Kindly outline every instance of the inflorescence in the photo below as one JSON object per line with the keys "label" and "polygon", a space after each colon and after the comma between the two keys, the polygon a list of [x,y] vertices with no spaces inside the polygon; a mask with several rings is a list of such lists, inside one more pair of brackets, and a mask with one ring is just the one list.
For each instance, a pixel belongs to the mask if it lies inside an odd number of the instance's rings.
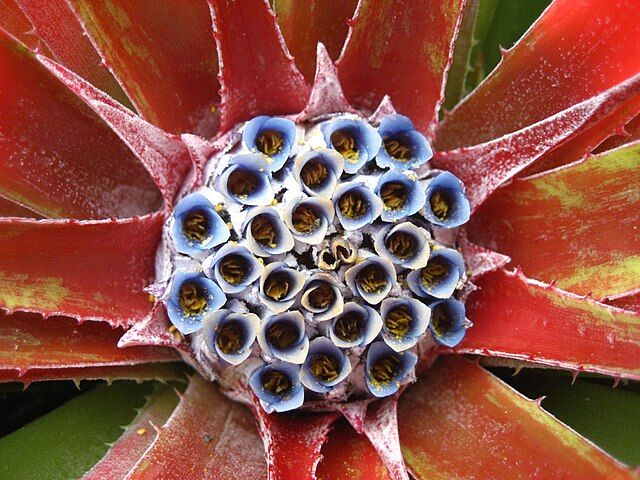
{"label": "inflorescence", "polygon": [[457,227],[468,221],[470,210],[461,182],[450,172],[431,170],[425,166],[433,154],[428,142],[407,117],[395,114],[384,116],[378,125],[355,115],[339,115],[299,125],[286,118],[259,116],[244,125],[240,142],[209,160],[201,187],[180,199],[167,226],[171,274],[163,299],[170,321],[188,340],[200,365],[222,382],[241,382],[249,386],[267,412],[293,410],[312,400],[343,401],[353,398],[390,396],[413,379],[420,349],[427,350],[437,345],[452,347],[462,341],[466,326],[464,303],[455,298],[466,277],[463,258],[453,246],[434,240],[435,232]]}

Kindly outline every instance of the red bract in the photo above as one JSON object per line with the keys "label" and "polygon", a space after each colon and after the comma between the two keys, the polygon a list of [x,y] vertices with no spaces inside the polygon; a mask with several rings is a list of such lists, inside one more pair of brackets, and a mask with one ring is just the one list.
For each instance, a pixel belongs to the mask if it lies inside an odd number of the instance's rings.
{"label": "red bract", "polygon": [[156,253],[163,225],[179,192],[196,179],[206,160],[238,139],[236,125],[257,115],[292,114],[302,119],[333,112],[380,110],[408,115],[437,148],[432,165],[452,171],[465,183],[474,214],[458,240],[476,289],[470,288],[466,312],[474,325],[458,348],[446,351],[403,396],[340,407],[345,420],[333,413],[267,415],[256,402],[252,411],[222,395],[218,387],[194,374],[174,411],[169,397],[157,391],[143,413],[85,478],[385,479],[428,478],[632,478],[632,472],[484,370],[454,354],[496,356],[631,379],[640,379],[640,145],[637,140],[640,99],[639,3],[635,1],[556,0],[481,85],[439,123],[437,118],[464,4],[463,0],[347,1],[337,5],[323,0],[275,1],[277,18],[266,0],[211,0],[132,2],[2,0],[0,8],[0,308],[6,311],[0,318],[0,381],[70,379],[175,378],[176,349],[196,368],[179,336],[170,331],[164,310],[144,289],[156,279]]}

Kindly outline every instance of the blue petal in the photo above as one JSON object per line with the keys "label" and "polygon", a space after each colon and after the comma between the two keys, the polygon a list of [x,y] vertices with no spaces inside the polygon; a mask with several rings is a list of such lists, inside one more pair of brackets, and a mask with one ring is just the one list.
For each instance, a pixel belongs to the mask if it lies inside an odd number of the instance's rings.
{"label": "blue petal", "polygon": [[460,253],[453,249],[445,248],[440,248],[432,251],[428,262],[426,268],[430,268],[430,265],[437,264],[445,269],[444,275],[433,285],[427,286],[423,284],[421,279],[422,269],[411,272],[407,278],[407,282],[411,290],[418,295],[422,297],[431,296],[437,298],[446,298],[451,296],[455,290],[458,283],[464,274],[465,270],[464,261]]}
{"label": "blue petal", "polygon": [[[341,348],[363,347],[369,344],[377,337],[381,330],[382,326],[382,319],[376,310],[368,306],[361,306],[354,302],[349,302],[344,305],[343,312],[332,320],[331,327],[329,331],[329,337],[335,345]],[[364,319],[364,325],[358,337],[350,341],[342,339],[336,335],[335,331],[337,322],[343,318],[348,318],[356,315]]]}
{"label": "blue petal", "polygon": [[[217,284],[199,272],[183,271],[176,271],[171,279],[169,295],[165,302],[169,318],[172,324],[184,335],[192,333],[200,329],[204,318],[210,313],[222,307],[226,302],[226,297]],[[186,282],[191,282],[203,289],[207,298],[207,304],[205,309],[201,314],[195,315],[186,315],[180,306],[180,287]]]}
{"label": "blue petal", "polygon": [[[226,198],[235,203],[251,206],[265,206],[271,204],[274,198],[274,193],[271,186],[270,178],[261,165],[264,157],[253,154],[236,156],[229,162],[229,166],[223,171],[218,180],[218,187],[220,191]],[[248,172],[256,179],[257,183],[255,190],[248,195],[242,197],[234,195],[228,188],[229,177],[235,172],[240,172],[242,171]]]}
{"label": "blue petal", "polygon": [[[344,167],[344,160],[342,156],[334,150],[326,149],[319,149],[310,151],[296,157],[293,170],[294,176],[301,186],[303,191],[310,196],[322,196],[331,198],[339,179],[342,175]],[[301,175],[306,164],[311,161],[319,162],[327,168],[327,177],[321,184],[314,186],[309,186],[301,180]]]}
{"label": "blue petal", "polygon": [[[261,275],[259,287],[260,291],[259,295],[262,303],[275,313],[283,312],[294,304],[296,295],[304,288],[305,279],[302,273],[289,267],[285,262],[275,262],[267,265],[264,269]],[[271,275],[283,271],[288,277],[290,282],[289,289],[286,295],[281,300],[277,301],[267,297],[264,293],[264,286],[265,282]]]}
{"label": "blue petal", "polygon": [[[412,269],[422,268],[427,265],[431,250],[430,239],[430,234],[423,228],[417,226],[409,222],[405,222],[397,225],[388,225],[382,228],[378,233],[375,239],[374,244],[375,251],[383,258],[387,258],[397,265],[405,268]],[[415,252],[406,258],[402,258],[390,252],[387,248],[387,241],[395,235],[400,233],[404,233],[411,236],[415,241]]]}
{"label": "blue petal", "polygon": [[[273,315],[268,317],[263,320],[257,335],[258,342],[264,354],[269,357],[297,364],[302,364],[306,358],[309,348],[309,340],[306,334],[305,327],[305,320],[301,313],[297,311],[293,311],[277,315]],[[283,322],[295,331],[296,337],[295,341],[287,348],[279,348],[272,344],[267,337],[267,332],[272,325]]]}
{"label": "blue petal", "polygon": [[[243,291],[260,277],[264,268],[262,264],[249,251],[246,247],[235,244],[225,244],[213,255],[207,258],[203,263],[203,268],[205,272],[209,277],[213,277],[224,292],[228,294],[238,293]],[[225,280],[220,271],[220,265],[221,261],[230,255],[237,255],[241,257],[246,261],[247,271],[246,277],[239,283],[235,285],[230,283]]]}
{"label": "blue petal", "polygon": [[417,213],[425,204],[426,198],[425,191],[418,179],[412,172],[406,173],[402,173],[394,170],[390,170],[381,176],[375,189],[375,193],[380,197],[382,202],[381,191],[384,185],[391,182],[403,184],[407,190],[407,199],[404,205],[399,209],[391,209],[385,206],[383,201],[383,209],[381,215],[382,220],[388,222],[394,222],[400,219]]}
{"label": "blue petal", "polygon": [[[392,114],[384,117],[378,130],[383,142],[380,150],[376,158],[377,165],[381,168],[396,168],[402,170],[411,169],[419,166],[427,162],[433,155],[431,147],[426,138],[419,132],[415,129],[412,123],[407,117],[397,114]],[[399,161],[389,154],[384,146],[384,142],[392,137],[395,138],[411,149],[411,157],[406,161]]]}
{"label": "blue petal", "polygon": [[[312,245],[317,245],[323,240],[329,227],[333,221],[335,213],[333,205],[329,199],[322,197],[308,197],[301,195],[298,199],[290,198],[285,198],[284,220],[296,240]],[[296,229],[293,223],[293,214],[297,208],[305,205],[317,212],[316,214],[320,216],[320,225],[312,231],[308,233],[301,232]]]}
{"label": "blue petal", "polygon": [[[345,274],[345,281],[355,295],[359,296],[368,303],[374,305],[380,302],[385,298],[396,283],[396,272],[394,267],[389,260],[383,259],[375,255],[373,255],[347,270]],[[358,280],[358,276],[363,269],[370,265],[376,265],[382,268],[388,279],[386,286],[380,292],[367,292],[361,289]]]}
{"label": "blue petal", "polygon": [[[197,255],[227,241],[230,236],[229,228],[215,210],[215,206],[207,196],[198,192],[194,192],[181,199],[176,206],[172,216],[172,221],[170,229],[170,236],[177,251],[184,254],[191,255]],[[190,239],[185,236],[183,227],[183,223],[186,217],[192,212],[201,212],[205,217],[207,221],[207,236],[203,242],[198,242]]]}
{"label": "blue petal", "polygon": [[[249,384],[254,393],[260,400],[262,406],[267,413],[278,412],[284,412],[297,409],[304,403],[304,389],[299,379],[299,367],[285,362],[276,362],[271,364],[266,364],[254,370],[249,379]],[[284,374],[290,381],[292,385],[291,389],[280,394],[274,394],[268,391],[263,387],[261,379],[262,374],[270,370],[275,370]]]}
{"label": "blue petal", "polygon": [[[389,396],[397,392],[405,378],[413,372],[418,360],[417,356],[412,351],[396,352],[392,349],[383,341],[378,341],[371,344],[367,353],[365,373],[365,381],[370,392],[375,396],[379,398]],[[396,358],[400,361],[400,370],[390,382],[383,384],[373,381],[370,374],[370,370],[373,364],[379,359],[386,356],[392,356]]]}
{"label": "blue petal", "polygon": [[355,147],[358,152],[358,156],[356,161],[345,158],[344,169],[347,173],[355,173],[365,164],[376,156],[380,148],[382,141],[378,132],[365,121],[343,117],[339,117],[325,122],[320,126],[327,148],[335,149],[331,139],[332,135],[337,131],[342,130],[346,131],[351,135],[355,142]]}
{"label": "blue petal", "polygon": [[[259,319],[256,315],[251,313],[245,314],[239,314],[226,309],[222,309],[212,313],[205,318],[203,322],[204,341],[210,352],[214,352],[224,361],[232,365],[238,365],[248,358],[251,353],[251,348],[255,340],[260,323]],[[244,328],[244,342],[236,352],[226,353],[220,349],[217,343],[218,335],[221,329],[230,322],[237,322]]]}
{"label": "blue petal", "polygon": [[[290,120],[278,117],[258,116],[247,123],[243,132],[243,142],[246,148],[254,152],[258,152],[266,158],[265,169],[271,172],[280,170],[290,155],[292,148],[295,142],[296,132],[295,123]],[[279,153],[269,156],[259,151],[257,144],[257,139],[262,132],[271,130],[279,133],[283,140],[283,145]]]}
{"label": "blue petal", "polygon": [[[246,218],[242,226],[242,231],[246,240],[246,246],[252,253],[261,257],[267,257],[288,252],[293,249],[295,243],[292,235],[289,229],[284,223],[279,214],[276,210],[270,207],[254,207],[249,210]],[[276,242],[274,247],[262,245],[253,238],[251,231],[251,227],[254,219],[261,215],[269,215],[276,237]]]}
{"label": "blue petal", "polygon": [[[351,365],[345,353],[335,346],[332,341],[325,337],[318,337],[310,343],[309,353],[305,362],[300,369],[300,380],[306,388],[317,393],[325,393],[331,391],[334,387],[345,379],[351,372]],[[334,380],[326,382],[319,379],[314,376],[311,371],[311,366],[314,356],[320,354],[325,354],[338,360],[339,364],[339,370],[338,375]]]}
{"label": "blue petal", "polygon": [[[392,349],[398,352],[408,349],[416,345],[419,339],[425,332],[429,324],[431,313],[430,308],[418,300],[410,298],[390,298],[383,301],[381,307],[381,314],[383,321],[382,338]],[[385,320],[388,313],[393,309],[402,305],[407,307],[409,311],[411,319],[411,324],[409,330],[404,337],[399,338],[388,331],[385,324]]]}
{"label": "blue petal", "polygon": [[[382,213],[382,202],[379,197],[361,182],[356,181],[339,184],[334,192],[333,199],[335,214],[345,230],[357,230],[373,222]],[[342,196],[351,192],[359,193],[365,200],[367,204],[367,208],[364,214],[357,218],[351,218],[344,215],[339,207],[339,202]]]}
{"label": "blue petal", "polygon": [[[455,347],[464,337],[466,332],[465,323],[465,306],[463,302],[450,298],[449,299],[439,300],[430,305],[432,312],[432,322],[429,327],[434,339],[438,344],[450,347]],[[443,315],[449,325],[446,326],[448,327],[444,332],[436,331],[435,323],[439,315]]]}
{"label": "blue petal", "polygon": [[[470,204],[464,193],[463,185],[456,176],[448,172],[442,172],[432,179],[426,190],[426,201],[423,213],[427,220],[437,226],[447,228],[451,228],[459,226],[467,222],[470,216]],[[432,210],[430,202],[432,197],[436,192],[443,197],[448,205],[449,209],[447,216],[444,220],[439,219]]]}

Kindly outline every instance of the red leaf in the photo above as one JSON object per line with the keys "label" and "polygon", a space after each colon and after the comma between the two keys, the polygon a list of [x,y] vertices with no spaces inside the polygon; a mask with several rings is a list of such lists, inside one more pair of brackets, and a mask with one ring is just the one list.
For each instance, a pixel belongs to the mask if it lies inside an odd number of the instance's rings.
{"label": "red leaf", "polygon": [[214,35],[217,44],[218,56],[222,66],[220,76],[222,102],[221,107],[221,131],[227,131],[237,123],[258,115],[294,113],[302,110],[309,95],[309,88],[287,49],[267,0],[209,0],[213,17]]}
{"label": "red leaf", "polygon": [[353,16],[358,0],[344,0],[336,2],[335,0],[275,0],[273,4],[284,39],[295,59],[296,64],[309,83],[313,83],[316,66],[316,45],[320,43],[324,44],[331,58],[335,60],[339,55],[348,32],[348,26],[347,21]]}
{"label": "red leaf", "polygon": [[607,480],[632,479],[634,474],[540,408],[537,402],[528,400],[477,365],[460,358],[445,356],[428,371],[427,375],[406,391],[399,403],[399,424],[403,453],[411,471],[417,479],[441,478],[462,480],[498,478],[502,480],[531,479],[536,478],[574,480]]}
{"label": "red leaf", "polygon": [[[142,363],[144,364],[89,367],[34,368],[28,370],[22,374],[17,370],[0,370],[0,382],[20,382],[26,385],[36,381],[70,380],[78,383],[83,380],[105,380],[109,382],[117,380],[133,380],[137,381],[156,380],[164,382],[184,380],[184,368],[178,363]],[[54,318],[53,322],[58,321]]]}
{"label": "red leaf", "polygon": [[437,112],[444,98],[444,83],[453,53],[453,42],[457,33],[464,0],[392,0],[385,2],[360,0],[344,49],[338,62],[340,78],[348,100],[355,106],[373,112],[385,95],[389,95],[398,112],[410,116],[419,129],[432,136],[437,120]]}
{"label": "red leaf", "polygon": [[346,421],[337,421],[327,441],[322,449],[322,459],[317,470],[317,480],[391,480],[387,469],[366,436],[358,434]]}
{"label": "red leaf", "polygon": [[[13,314],[0,313],[0,370],[5,371],[3,376],[12,376],[11,370],[18,374],[14,379],[21,381],[20,377],[26,374],[25,381],[33,380],[41,374],[46,375],[45,369],[74,369],[74,374],[80,369],[90,367],[89,373],[96,373],[95,367],[118,366],[127,366],[154,362],[175,361],[180,358],[173,350],[157,347],[140,347],[118,348],[117,343],[124,330],[120,328],[113,328],[107,324],[99,322],[87,322],[79,324],[71,318],[59,317],[45,319],[36,314],[18,312]],[[38,371],[31,373],[34,368]]]}
{"label": "red leaf", "polygon": [[27,208],[24,207],[6,198],[0,197],[0,217],[13,217],[36,218],[42,218],[40,215]]}
{"label": "red leaf", "polygon": [[502,62],[482,84],[450,113],[438,128],[436,148],[444,150],[481,143],[521,129],[600,93],[640,72],[640,45],[637,39],[640,34],[640,25],[637,21],[640,11],[640,3],[634,0],[620,0],[604,2],[597,0],[574,1],[570,0],[556,0],[544,13],[512,50],[508,51]]}
{"label": "red leaf", "polygon": [[640,289],[640,232],[637,227],[640,222],[640,143],[590,158],[583,162],[522,180],[518,179],[496,192],[478,211],[468,227],[469,237],[472,241],[509,255],[514,265],[519,265],[527,276],[547,282],[556,281],[559,288],[580,294],[593,293],[593,297],[600,298]]}
{"label": "red leaf", "polygon": [[17,2],[17,0],[0,0],[0,12],[3,12],[0,16],[0,28],[4,30],[33,50],[37,50],[44,54],[51,54],[46,44],[42,43],[40,39],[36,34],[33,25],[29,19],[25,14]]}
{"label": "red leaf", "polygon": [[498,271],[486,275],[477,282],[480,289],[472,294],[467,302],[467,316],[474,323],[456,350],[460,352],[520,359],[578,371],[588,371],[626,378],[640,379],[640,315],[618,309],[559,290],[554,287],[531,280],[518,273],[509,273]]}
{"label": "red leaf", "polygon": [[86,102],[118,135],[137,157],[149,173],[162,193],[166,202],[170,207],[177,192],[182,188],[184,179],[192,164],[191,157],[186,146],[178,136],[169,134],[143,120],[67,69],[44,57],[39,57],[40,61],[72,91]]}
{"label": "red leaf", "polygon": [[193,132],[202,135],[212,135],[216,130],[217,118],[213,113],[218,102],[217,63],[214,45],[211,36],[211,22],[205,2],[184,2],[177,0],[147,0],[143,1],[111,0],[107,2],[98,2],[87,0],[68,0],[106,64],[120,82],[138,111],[151,123],[171,133]]}
{"label": "red leaf", "polygon": [[640,292],[634,292],[634,293],[605,301],[607,304],[623,309],[632,311],[640,314]]}
{"label": "red leaf", "polygon": [[142,456],[155,439],[156,435],[155,427],[164,424],[170,416],[176,406],[176,394],[168,387],[153,392],[134,421],[129,425],[121,436],[110,448],[106,455],[88,472],[83,476],[81,480],[121,480]]}
{"label": "red leaf", "polygon": [[326,440],[332,425],[338,417],[338,413],[320,413],[314,414],[306,412],[299,414],[266,414],[255,398],[256,405],[252,408],[259,424],[259,429],[265,446],[269,477],[272,480],[287,480],[314,479],[316,469],[322,457],[321,449]]}
{"label": "red leaf", "polygon": [[227,398],[211,383],[198,376],[193,376],[178,406],[165,425],[159,428],[157,438],[127,476],[127,480],[147,480],[151,479],[178,480],[189,478],[208,480],[230,479],[237,480],[258,480],[266,478],[266,466],[264,462],[264,451],[251,414],[244,406]]}
{"label": "red leaf", "polygon": [[88,38],[87,38],[81,25],[65,0],[17,0],[28,16],[38,34],[46,43],[58,61],[125,105],[130,106],[130,102],[117,82],[102,62],[100,57]]}
{"label": "red leaf", "polygon": [[437,152],[432,162],[435,167],[449,170],[460,178],[466,186],[469,199],[474,208],[480,205],[495,189],[544,155],[587,130],[613,113],[621,105],[638,95],[640,84],[640,74],[600,94],[540,122],[490,142],[447,152]]}
{"label": "red leaf", "polygon": [[141,320],[149,313],[153,304],[143,289],[153,281],[156,249],[160,239],[163,217],[161,213],[123,220],[84,221],[62,220],[0,219],[0,308],[37,312],[47,316],[59,314],[81,319],[100,320],[116,325],[130,325]]}
{"label": "red leaf", "polygon": [[0,195],[7,197],[45,216],[89,218],[116,216],[132,216],[153,211],[159,202],[158,190],[133,154],[103,122],[81,101],[35,60],[32,53],[4,34],[0,33],[0,158]]}

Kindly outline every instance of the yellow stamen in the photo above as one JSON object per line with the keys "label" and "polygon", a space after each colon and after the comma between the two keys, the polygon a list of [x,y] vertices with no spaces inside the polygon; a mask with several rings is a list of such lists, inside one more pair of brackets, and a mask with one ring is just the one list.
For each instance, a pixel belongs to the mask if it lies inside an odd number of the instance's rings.
{"label": "yellow stamen", "polygon": [[186,238],[199,243],[203,243],[208,237],[209,223],[207,218],[204,212],[200,210],[189,211],[184,218],[183,225],[183,232]]}
{"label": "yellow stamen", "polygon": [[362,193],[358,191],[351,190],[343,194],[338,201],[338,206],[343,215],[352,219],[356,219],[365,215],[367,211],[367,203],[366,199]]}
{"label": "yellow stamen", "polygon": [[310,370],[313,376],[321,382],[327,383],[335,380],[339,375],[338,368],[339,370],[339,363],[335,358],[326,354],[315,354],[310,362]]}
{"label": "yellow stamen", "polygon": [[420,274],[421,284],[427,288],[431,288],[441,282],[448,272],[448,269],[446,265],[436,259],[429,261],[426,267],[423,268]]}
{"label": "yellow stamen", "polygon": [[251,223],[251,234],[256,241],[261,245],[272,248],[276,248],[277,237],[276,230],[269,215],[263,214],[255,216]]}
{"label": "yellow stamen", "polygon": [[269,370],[264,372],[261,376],[261,382],[264,389],[272,393],[278,395],[288,391],[292,388],[292,383],[288,377],[280,371],[276,370]]}
{"label": "yellow stamen", "polygon": [[397,161],[405,163],[411,160],[411,147],[403,143],[396,138],[392,137],[384,140],[384,147],[388,154],[392,157]]}
{"label": "yellow stamen", "polygon": [[334,148],[342,155],[344,159],[350,163],[357,163],[359,155],[359,152],[357,148],[355,139],[351,133],[348,130],[344,129],[342,130],[337,130],[331,134],[331,142]]}
{"label": "yellow stamen", "polygon": [[399,210],[403,208],[408,198],[408,191],[406,186],[397,182],[387,182],[381,187],[380,193],[384,207],[389,210]]}
{"label": "yellow stamen", "polygon": [[235,254],[231,254],[224,257],[219,263],[218,268],[223,279],[232,285],[238,285],[244,281],[248,273],[248,266],[247,261],[243,256]]}
{"label": "yellow stamen", "polygon": [[324,309],[330,306],[334,301],[336,297],[335,291],[332,286],[328,283],[323,282],[316,288],[310,293],[308,299],[311,306],[316,309]]}
{"label": "yellow stamen", "polygon": [[440,192],[436,191],[431,196],[429,200],[430,207],[434,214],[439,220],[443,221],[447,219],[449,212],[449,205],[444,195]]}
{"label": "yellow stamen", "polygon": [[276,273],[269,275],[264,284],[264,292],[267,297],[275,301],[283,300],[289,292],[290,286],[290,278],[284,273]]}
{"label": "yellow stamen", "polygon": [[388,283],[387,275],[379,265],[368,265],[361,270],[358,276],[358,281],[361,288],[367,293],[378,293],[385,289]]}
{"label": "yellow stamen", "polygon": [[412,320],[409,308],[404,305],[399,305],[388,312],[385,318],[385,327],[390,334],[397,338],[404,338],[409,331],[412,323]]}
{"label": "yellow stamen", "polygon": [[373,363],[370,369],[370,376],[372,383],[376,386],[384,386],[388,385],[395,380],[401,369],[401,361],[394,355],[390,355],[381,357]]}
{"label": "yellow stamen", "polygon": [[359,338],[362,334],[365,322],[365,318],[360,314],[356,312],[352,312],[341,316],[336,321],[334,327],[334,332],[339,339],[348,342],[352,342]]}
{"label": "yellow stamen", "polygon": [[232,354],[238,352],[243,344],[245,339],[245,330],[241,322],[233,320],[226,323],[221,327],[216,339],[216,344],[221,351],[226,354]]}
{"label": "yellow stamen", "polygon": [[260,132],[256,140],[256,146],[259,151],[266,155],[271,156],[275,155],[281,152],[284,146],[284,140],[280,132],[273,130],[267,130]]}
{"label": "yellow stamen", "polygon": [[437,308],[433,310],[431,320],[431,327],[434,332],[439,336],[443,336],[451,330],[453,326],[453,319],[449,318],[443,308]]}
{"label": "yellow stamen", "polygon": [[307,162],[301,170],[300,175],[303,182],[307,187],[312,188],[321,186],[325,181],[329,174],[328,170],[324,163],[316,159],[314,159]]}
{"label": "yellow stamen", "polygon": [[206,291],[200,286],[191,282],[185,282],[180,286],[179,299],[180,306],[186,316],[193,316],[202,314],[205,310],[207,305]]}
{"label": "yellow stamen", "polygon": [[258,185],[258,179],[255,173],[242,169],[236,169],[228,176],[227,187],[229,192],[235,196],[241,198],[246,198],[254,192]]}
{"label": "yellow stamen", "polygon": [[292,222],[294,227],[298,232],[307,234],[316,230],[321,225],[320,217],[315,208],[307,204],[297,205],[292,214]]}
{"label": "yellow stamen", "polygon": [[293,323],[285,321],[277,321],[269,326],[266,332],[266,337],[270,344],[281,350],[287,349],[294,344],[298,337],[298,334]]}
{"label": "yellow stamen", "polygon": [[417,242],[414,236],[404,231],[396,231],[385,240],[385,246],[390,253],[398,258],[403,260],[411,257],[415,255],[417,246]]}

